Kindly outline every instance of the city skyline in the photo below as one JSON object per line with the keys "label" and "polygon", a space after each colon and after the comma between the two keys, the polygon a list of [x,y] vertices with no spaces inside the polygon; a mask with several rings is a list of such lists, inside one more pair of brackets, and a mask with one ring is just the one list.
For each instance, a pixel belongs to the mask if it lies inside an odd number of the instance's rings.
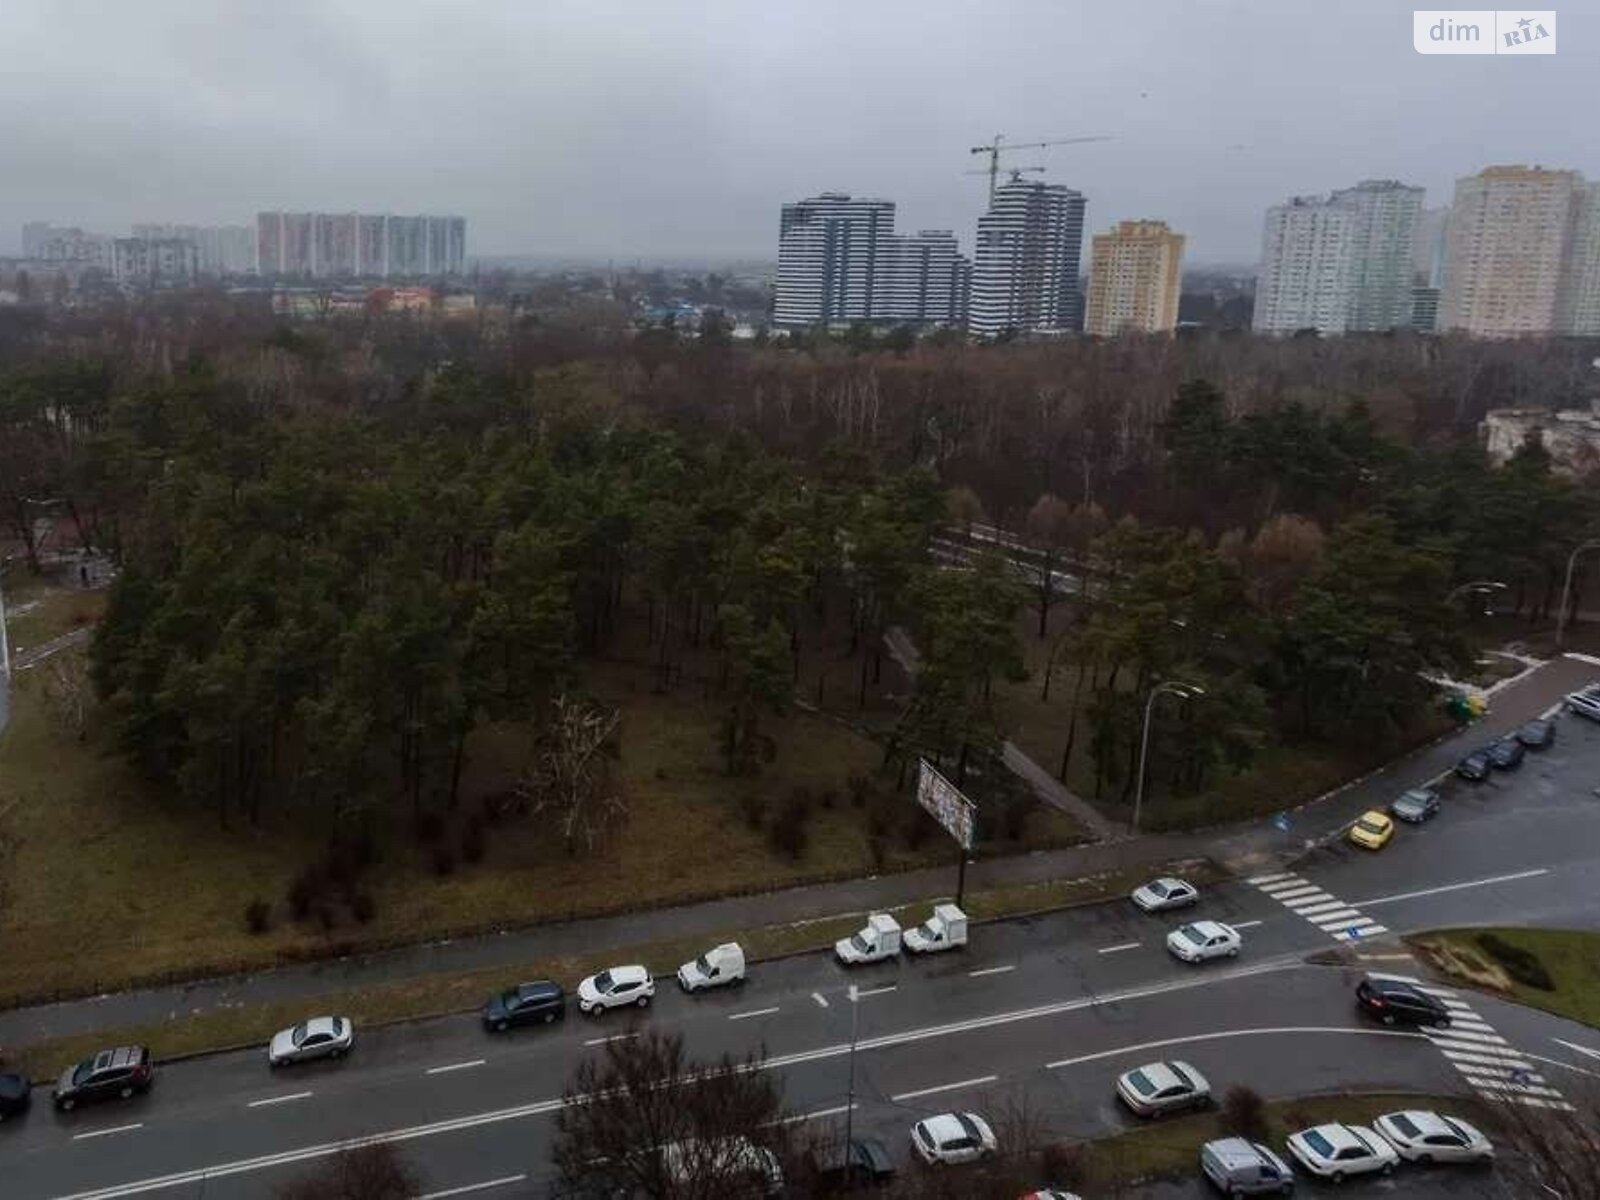
{"label": "city skyline", "polygon": [[[987,188],[968,149],[1002,131],[1020,141],[1088,135],[1115,139],[1012,157],[1015,166],[1045,165],[1046,179],[1091,194],[1103,215],[1159,215],[1187,233],[1191,264],[1252,263],[1264,207],[1285,195],[1328,191],[1359,178],[1403,178],[1445,198],[1458,178],[1495,161],[1557,164],[1600,176],[1583,122],[1527,120],[1527,113],[1582,111],[1585,34],[1594,45],[1595,19],[1563,14],[1563,53],[1534,60],[1416,55],[1407,15],[1374,1],[1343,6],[1308,45],[1279,5],[1246,2],[1221,13],[1166,3],[1134,4],[1108,23],[1085,6],[1012,3],[1006,16],[974,5],[809,6],[804,14],[673,4],[560,11],[486,2],[442,9],[286,0],[270,10],[222,11],[199,27],[176,1],[98,9],[94,20],[73,20],[74,4],[19,0],[0,11],[0,38],[28,49],[25,66],[0,81],[0,145],[7,150],[8,186],[0,201],[0,251],[14,252],[21,223],[39,218],[110,231],[148,220],[214,225],[246,223],[258,209],[380,211],[403,195],[410,211],[457,211],[472,221],[476,253],[607,257],[770,258],[773,201],[825,189],[895,196],[906,228],[955,229],[965,252]],[[1354,70],[1383,87],[1343,87]],[[1496,80],[1518,89],[1513,106]]]}

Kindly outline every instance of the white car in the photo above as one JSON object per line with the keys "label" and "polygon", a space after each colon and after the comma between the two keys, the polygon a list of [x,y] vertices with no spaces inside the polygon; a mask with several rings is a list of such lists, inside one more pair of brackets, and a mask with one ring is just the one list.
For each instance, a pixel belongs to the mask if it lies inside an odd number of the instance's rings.
{"label": "white car", "polygon": [[1396,1150],[1373,1130],[1364,1126],[1329,1123],[1298,1132],[1288,1138],[1288,1148],[1292,1156],[1310,1173],[1337,1182],[1354,1175],[1392,1172],[1400,1159]]}
{"label": "white car", "polygon": [[1600,683],[1592,683],[1579,690],[1565,696],[1565,700],[1570,710],[1577,714],[1593,720],[1600,720]]}
{"label": "white car", "polygon": [[347,1052],[353,1044],[353,1023],[346,1017],[317,1017],[275,1034],[269,1043],[268,1052],[269,1066],[276,1067],[290,1063],[326,1057],[337,1058]]}
{"label": "white car", "polygon": [[1185,1061],[1151,1063],[1127,1072],[1118,1078],[1116,1086],[1119,1097],[1136,1115],[1157,1116],[1179,1110],[1205,1106],[1210,1102],[1211,1094],[1209,1083],[1199,1071]]}
{"label": "white car", "polygon": [[1232,957],[1239,953],[1242,943],[1241,935],[1231,926],[1215,921],[1199,921],[1184,925],[1173,931],[1167,936],[1167,947],[1174,956],[1187,962],[1196,962],[1218,957]]}
{"label": "white car", "polygon": [[1132,901],[1144,912],[1157,912],[1189,906],[1198,901],[1199,893],[1196,887],[1183,879],[1164,877],[1150,881],[1131,892]]}
{"label": "white car", "polygon": [[1494,1159],[1494,1149],[1489,1140],[1474,1126],[1458,1118],[1445,1116],[1434,1112],[1412,1110],[1381,1115],[1374,1122],[1374,1129],[1407,1161],[1425,1163],[1442,1162],[1488,1162]]}
{"label": "white car", "polygon": [[635,1005],[641,1008],[647,1007],[655,992],[654,980],[646,968],[638,964],[611,968],[586,978],[580,984],[578,990],[578,1002],[581,1013],[589,1014],[613,1008]]}
{"label": "white car", "polygon": [[926,1163],[937,1165],[959,1164],[978,1160],[994,1153],[997,1145],[994,1133],[986,1121],[976,1113],[945,1113],[920,1121],[913,1126],[911,1136],[913,1147]]}

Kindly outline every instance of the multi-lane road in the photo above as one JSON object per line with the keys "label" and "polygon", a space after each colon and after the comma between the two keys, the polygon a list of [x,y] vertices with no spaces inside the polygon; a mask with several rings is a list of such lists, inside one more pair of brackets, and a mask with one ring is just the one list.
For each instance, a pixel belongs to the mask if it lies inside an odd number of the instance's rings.
{"label": "multi-lane road", "polygon": [[[679,1031],[699,1056],[765,1047],[791,1110],[810,1129],[843,1118],[852,1026],[857,1026],[855,1129],[881,1136],[908,1166],[907,1129],[918,1117],[953,1107],[999,1110],[1023,1098],[1061,1137],[1089,1138],[1130,1127],[1109,1086],[1116,1073],[1154,1058],[1183,1056],[1221,1088],[1243,1082],[1272,1097],[1356,1088],[1496,1095],[1553,1103],[1600,1062],[1570,1047],[1600,1048],[1600,1033],[1480,996],[1451,996],[1463,1018],[1451,1039],[1378,1028],[1357,1018],[1350,993],[1363,968],[1413,973],[1393,938],[1407,931],[1452,924],[1600,925],[1592,884],[1600,867],[1600,727],[1563,718],[1557,745],[1483,786],[1451,788],[1442,815],[1424,828],[1402,827],[1390,848],[1374,854],[1334,845],[1287,871],[1212,888],[1197,913],[1239,925],[1246,941],[1239,959],[1190,967],[1168,958],[1162,940],[1174,922],[1115,903],[976,928],[966,952],[848,971],[821,954],[756,965],[746,988],[686,998],[666,982],[644,1023]],[[545,1194],[553,1120],[565,1078],[606,1037],[629,1036],[631,1015],[589,1020],[573,1014],[562,1026],[491,1037],[465,1016],[362,1032],[350,1059],[270,1074],[262,1052],[218,1055],[165,1067],[149,1097],[59,1116],[42,1093],[27,1119],[0,1128],[0,1193],[12,1197],[263,1196],[349,1138],[393,1137],[435,1191],[502,1196]],[[1492,1175],[1442,1176],[1415,1171],[1344,1194],[1497,1194]],[[1307,961],[1339,946],[1370,959],[1328,966]],[[1170,1185],[1160,1196],[1202,1195],[1190,1185]]]}

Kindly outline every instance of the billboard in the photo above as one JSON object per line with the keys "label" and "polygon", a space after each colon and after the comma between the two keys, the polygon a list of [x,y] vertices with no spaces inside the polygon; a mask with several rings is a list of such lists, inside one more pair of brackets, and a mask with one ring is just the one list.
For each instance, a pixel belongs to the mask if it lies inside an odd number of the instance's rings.
{"label": "billboard", "polygon": [[964,850],[972,850],[974,838],[974,806],[963,794],[924,759],[919,759],[919,776],[917,788],[918,803],[936,819]]}

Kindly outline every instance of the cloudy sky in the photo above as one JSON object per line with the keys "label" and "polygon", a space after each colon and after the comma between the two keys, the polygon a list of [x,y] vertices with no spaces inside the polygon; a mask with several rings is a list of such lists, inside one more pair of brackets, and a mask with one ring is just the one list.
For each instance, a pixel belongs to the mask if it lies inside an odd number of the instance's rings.
{"label": "cloudy sky", "polygon": [[1000,131],[1017,141],[1104,134],[1114,141],[1018,154],[1017,165],[1047,165],[1047,178],[1085,190],[1093,229],[1126,217],[1162,217],[1190,236],[1190,261],[1254,261],[1263,207],[1287,196],[1388,176],[1426,185],[1430,205],[1446,199],[1454,179],[1493,162],[1534,162],[1600,174],[1600,0],[1559,9],[1558,55],[1422,57],[1412,50],[1412,9],[1372,0],[1130,0],[1093,5],[1075,0],[631,0],[0,0],[0,253],[15,252],[23,220],[49,219],[118,234],[135,220],[249,224],[258,208],[458,212],[468,217],[469,252],[631,257],[774,256],[779,203],[830,189],[894,198],[901,228],[951,228],[969,245],[985,191],[968,148]]}

